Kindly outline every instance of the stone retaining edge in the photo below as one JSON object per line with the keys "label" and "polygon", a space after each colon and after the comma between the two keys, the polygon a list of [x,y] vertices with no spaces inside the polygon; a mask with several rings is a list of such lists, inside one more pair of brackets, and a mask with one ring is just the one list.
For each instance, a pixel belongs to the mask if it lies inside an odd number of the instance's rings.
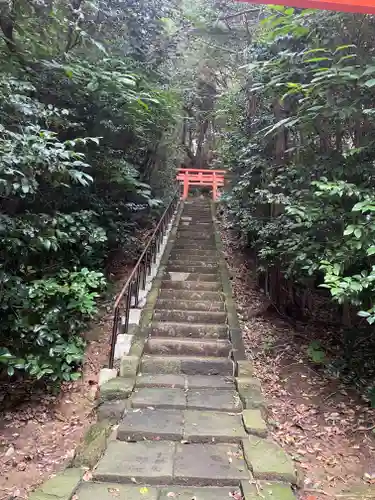
{"label": "stone retaining edge", "polygon": [[[261,446],[271,446],[271,452],[276,451],[278,447],[284,458],[290,465],[290,470],[277,479],[290,484],[302,485],[302,475],[291,458],[274,440],[267,437],[268,433],[266,421],[266,412],[267,406],[261,391],[260,381],[254,377],[254,364],[247,359],[242,336],[242,331],[237,314],[233,294],[227,263],[224,257],[224,247],[221,238],[216,217],[216,203],[212,200],[211,208],[214,230],[215,243],[218,251],[218,263],[222,284],[228,320],[229,335],[233,346],[232,355],[235,366],[236,387],[244,408],[243,415],[243,423],[249,435],[248,439],[254,441]],[[254,471],[251,458],[248,462],[249,470],[258,476],[259,471]],[[246,438],[243,442],[243,450],[246,456],[246,448],[250,446]]]}
{"label": "stone retaining edge", "polygon": [[[230,339],[233,347],[232,354],[233,359],[236,365],[238,361],[246,361],[245,349],[242,337],[242,331],[239,322],[233,297],[233,293],[227,265],[223,255],[223,245],[217,223],[216,216],[216,206],[215,202],[211,202],[211,210],[213,222],[215,242],[219,257],[218,263],[222,284],[228,321],[229,333]],[[236,374],[237,372],[237,365],[236,367]]]}

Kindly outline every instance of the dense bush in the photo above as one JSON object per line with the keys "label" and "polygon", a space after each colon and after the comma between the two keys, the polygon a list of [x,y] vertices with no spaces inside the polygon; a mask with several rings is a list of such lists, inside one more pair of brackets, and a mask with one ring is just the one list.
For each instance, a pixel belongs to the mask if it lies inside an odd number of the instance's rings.
{"label": "dense bush", "polygon": [[[138,231],[152,223],[170,194],[175,165],[172,161],[164,163],[175,143],[175,128],[179,105],[178,97],[169,88],[167,71],[158,73],[171,57],[165,47],[174,48],[173,38],[165,32],[162,16],[168,8],[168,4],[158,11],[158,1],[145,5],[130,1],[125,5],[85,3],[75,0],[3,3],[0,9],[0,26],[3,36],[0,48],[0,107],[2,114],[0,129],[0,322],[0,364],[12,375],[16,371],[35,377],[57,381],[76,379],[79,375],[77,369],[83,357],[84,343],[81,333],[88,321],[95,314],[97,299],[105,286],[104,268],[113,251],[120,249],[132,260],[139,252]],[[133,31],[131,37],[125,37],[133,21],[139,18],[149,19],[149,30],[145,33]]]}
{"label": "dense bush", "polygon": [[292,289],[296,283],[305,291],[327,288],[334,302],[341,306],[343,325],[349,329],[357,324],[355,335],[359,335],[360,321],[352,314],[353,310],[371,325],[375,322],[375,273],[374,176],[373,169],[375,154],[374,132],[375,66],[373,40],[375,33],[374,19],[370,16],[357,16],[280,7],[274,7],[267,11],[256,34],[247,49],[242,79],[235,90],[221,99],[218,112],[229,117],[221,138],[222,159],[234,175],[233,187],[226,197],[230,213],[246,241],[256,251],[259,270],[268,272],[273,278],[267,290],[277,305],[284,305],[293,300]]}

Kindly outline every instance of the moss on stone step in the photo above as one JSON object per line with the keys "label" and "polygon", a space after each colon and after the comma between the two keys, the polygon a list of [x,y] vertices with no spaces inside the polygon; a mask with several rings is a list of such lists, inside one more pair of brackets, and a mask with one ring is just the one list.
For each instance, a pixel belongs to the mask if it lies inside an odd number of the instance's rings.
{"label": "moss on stone step", "polygon": [[253,474],[256,479],[265,479],[289,482],[295,484],[296,482],[296,475],[293,461],[285,451],[277,444],[270,440],[254,436],[250,436],[242,442],[246,461]]}
{"label": "moss on stone step", "polygon": [[107,441],[112,429],[112,423],[108,420],[104,420],[91,425],[85,434],[82,442],[78,447],[72,464],[76,467],[86,467],[93,468],[97,463],[107,447]]}
{"label": "moss on stone step", "polygon": [[29,500],[70,500],[78,487],[82,477],[83,473],[82,469],[78,468],[68,468],[45,482],[36,490],[29,495]]}

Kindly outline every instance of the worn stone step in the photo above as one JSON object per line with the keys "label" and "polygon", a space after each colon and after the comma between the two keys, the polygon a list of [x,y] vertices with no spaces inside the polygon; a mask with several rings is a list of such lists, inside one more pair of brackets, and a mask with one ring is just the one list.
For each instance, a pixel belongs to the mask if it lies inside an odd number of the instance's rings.
{"label": "worn stone step", "polygon": [[180,221],[180,223],[178,227],[179,230],[200,230],[201,232],[206,229],[209,231],[213,232],[215,227],[212,220],[206,219],[201,220],[195,217],[190,220],[188,221],[189,220]]}
{"label": "worn stone step", "polygon": [[180,356],[166,356],[144,355],[141,360],[141,373],[156,374],[170,374],[203,375],[212,375],[233,376],[234,368],[232,360],[228,358],[204,357]]}
{"label": "worn stone step", "polygon": [[185,238],[177,237],[175,240],[175,248],[192,249],[211,250],[215,250],[216,248],[215,240],[214,239],[206,240],[194,240],[194,238]]}
{"label": "worn stone step", "polygon": [[216,254],[211,256],[207,255],[205,256],[193,254],[183,253],[184,252],[179,253],[171,252],[169,259],[169,262],[176,261],[187,263],[193,263],[190,265],[194,265],[197,263],[201,265],[208,264],[212,263],[217,264],[218,260],[218,255]]}
{"label": "worn stone step", "polygon": [[159,298],[156,303],[156,309],[179,310],[197,311],[201,311],[212,312],[212,311],[219,312],[225,311],[225,306],[223,301],[200,301],[196,300],[170,299],[165,299]]}
{"label": "worn stone step", "polygon": [[219,338],[224,339],[228,338],[228,330],[227,325],[219,324],[196,324],[172,322],[153,322],[151,326],[151,336],[174,337],[206,338]]}
{"label": "worn stone step", "polygon": [[[189,487],[182,487],[174,486],[172,492],[170,488],[161,488],[130,484],[87,482],[83,482],[79,487],[76,497],[80,500],[93,500],[94,497],[99,500],[169,500],[172,496],[178,500],[228,500],[230,494],[235,495],[239,490],[238,485],[233,485],[230,487],[205,487],[201,488]],[[249,496],[249,500],[256,500],[256,491],[253,496]],[[267,500],[277,500],[282,497],[275,496]],[[285,500],[291,500],[288,496]]]}
{"label": "worn stone step", "polygon": [[196,259],[196,260],[189,259],[189,260],[181,258],[181,259],[170,258],[168,261],[168,268],[171,267],[187,268],[194,268],[196,267],[200,269],[204,268],[205,269],[211,269],[216,271],[218,269],[218,265],[217,260],[209,262],[205,260],[200,259],[200,260]]}
{"label": "worn stone step", "polygon": [[222,284],[218,281],[208,282],[210,281],[202,281],[194,280],[196,281],[182,280],[176,281],[175,279],[173,282],[169,276],[169,279],[163,280],[161,285],[161,289],[176,290],[187,290],[210,291],[222,291]]}
{"label": "worn stone step", "polygon": [[239,444],[185,444],[168,441],[147,441],[132,443],[117,440],[110,442],[104,455],[93,472],[94,481],[121,483],[134,483],[153,485],[225,486],[231,486],[241,481],[249,480],[249,475]]}
{"label": "worn stone step", "polygon": [[145,387],[143,388],[137,388],[131,395],[130,402],[133,408],[166,409],[180,410],[187,409],[195,410],[240,413],[242,410],[242,405],[237,393],[235,390],[225,389],[186,389],[174,387],[173,388],[159,387]]}
{"label": "worn stone step", "polygon": [[201,274],[207,273],[212,274],[218,275],[218,266],[201,266],[189,265],[185,263],[182,265],[178,265],[171,263],[167,264],[166,272],[188,273]]}
{"label": "worn stone step", "polygon": [[146,342],[144,352],[151,354],[170,355],[186,355],[199,356],[228,357],[232,346],[229,340],[209,340],[182,338],[164,337],[150,337]]}
{"label": "worn stone step", "polygon": [[217,256],[217,248],[215,242],[207,241],[197,241],[176,239],[174,249],[179,252],[182,252],[186,254],[198,254],[198,252],[202,251],[215,253]]}
{"label": "worn stone step", "polygon": [[215,282],[221,285],[220,278],[218,273],[204,273],[182,272],[175,272],[170,270],[163,275],[163,280],[170,280],[175,282],[178,281],[186,281],[207,282]]}
{"label": "worn stone step", "polygon": [[[141,373],[137,376],[136,383],[136,388],[147,387],[165,387],[189,389],[227,389],[235,390],[234,378],[229,376],[203,375],[192,375],[170,374],[147,374]],[[244,410],[250,412],[253,410]]]}
{"label": "worn stone step", "polygon": [[176,234],[176,238],[180,239],[184,239],[197,241],[204,240],[210,240],[214,241],[214,232],[212,231],[207,230],[206,232],[200,232],[193,230],[188,231],[186,230],[178,230]]}
{"label": "worn stone step", "polygon": [[117,433],[117,439],[124,441],[162,440],[175,441],[183,440],[192,443],[211,443],[215,442],[238,443],[247,436],[243,426],[240,414],[230,414],[222,412],[191,410],[168,410],[144,408],[142,409],[129,409],[120,423]]}
{"label": "worn stone step", "polygon": [[180,300],[201,301],[205,301],[218,302],[223,301],[224,296],[222,293],[213,291],[176,290],[162,288],[159,294],[159,299],[170,300]]}
{"label": "worn stone step", "polygon": [[200,311],[178,310],[156,309],[153,315],[153,320],[156,321],[197,323],[226,324],[227,315],[226,312],[210,311]]}
{"label": "worn stone step", "polygon": [[213,250],[207,249],[199,249],[195,248],[179,247],[176,244],[172,249],[172,251],[171,256],[175,253],[183,254],[185,256],[204,256],[204,258],[209,257],[215,258],[218,256],[218,252],[216,248],[212,249]]}
{"label": "worn stone step", "polygon": [[[233,486],[221,487],[173,487],[174,498],[181,500],[228,500],[231,494],[235,498],[235,496],[239,490],[238,485],[231,485]],[[161,490],[158,500],[170,500],[171,496],[170,487],[165,489]],[[134,497],[134,500],[138,500],[138,497]],[[249,500],[254,500],[253,498],[249,497]],[[107,500],[106,498],[102,500]]]}

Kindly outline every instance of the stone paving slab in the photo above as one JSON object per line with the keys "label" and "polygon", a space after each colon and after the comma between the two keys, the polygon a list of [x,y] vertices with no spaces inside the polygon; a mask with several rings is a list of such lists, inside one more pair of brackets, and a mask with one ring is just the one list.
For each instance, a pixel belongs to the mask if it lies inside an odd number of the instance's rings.
{"label": "stone paving slab", "polygon": [[190,442],[202,442],[211,443],[215,442],[236,443],[240,443],[242,439],[247,435],[242,424],[241,415],[236,415],[219,412],[185,410],[184,413],[184,439]]}
{"label": "stone paving slab", "polygon": [[195,281],[187,280],[172,281],[169,276],[168,278],[163,280],[161,289],[185,290],[216,291],[222,291],[222,284],[218,281],[211,282],[207,281]]}
{"label": "stone paving slab", "polygon": [[225,324],[227,316],[225,312],[209,311],[200,311],[178,310],[173,310],[155,309],[153,318],[157,321],[178,322],[183,322],[221,324],[219,323]]}
{"label": "stone paving slab", "polygon": [[162,337],[150,337],[147,341],[144,352],[162,355],[188,355],[224,357],[228,357],[231,347],[231,345],[228,340],[210,339],[195,339],[179,337]]}
{"label": "stone paving slab", "polygon": [[204,356],[206,357],[194,357],[186,356],[184,357],[180,356],[181,364],[181,373],[188,375],[220,375],[229,376],[233,375],[233,364],[232,360],[225,358],[219,358]]}
{"label": "stone paving slab", "polygon": [[253,434],[262,437],[267,437],[267,425],[263,418],[260,409],[245,409],[242,413],[243,420],[244,426],[246,430],[249,434]]}
{"label": "stone paving slab", "polygon": [[234,390],[234,380],[232,376],[225,377],[213,375],[189,375],[191,376],[175,374],[139,374],[136,380],[136,388],[151,387],[161,387],[199,389],[217,389]]}
{"label": "stone paving slab", "polygon": [[[206,488],[198,488],[190,487],[184,488],[172,486],[166,489],[160,491],[160,495],[158,500],[169,500],[172,498],[179,500],[226,500],[230,499],[230,494],[239,490],[235,486],[231,487],[215,488],[204,487]],[[136,496],[135,500],[138,500]],[[278,500],[277,498],[272,500]]]}
{"label": "stone paving slab", "polygon": [[192,375],[187,377],[187,385],[189,389],[228,389],[226,390],[234,389],[234,381],[233,377],[223,377],[212,375]]}
{"label": "stone paving slab", "polygon": [[172,299],[168,298],[164,299],[159,298],[156,303],[156,309],[177,310],[200,311],[208,311],[221,312],[225,310],[225,306],[223,301],[219,300],[215,301],[205,300],[181,299]]}
{"label": "stone paving slab", "polygon": [[203,324],[195,323],[197,324],[173,322],[153,322],[151,326],[151,336],[174,337],[201,338],[213,338],[228,339],[228,327],[224,324]]}
{"label": "stone paving slab", "polygon": [[197,390],[189,390],[187,394],[187,409],[208,410],[213,410],[225,412],[242,412],[242,406],[240,400],[236,391],[220,389],[222,390],[208,389],[201,389]]}
{"label": "stone paving slab", "polygon": [[151,374],[174,374],[197,375],[210,375],[233,376],[233,361],[227,358],[187,356],[167,356],[143,355],[141,362],[141,372]]}
{"label": "stone paving slab", "polygon": [[[245,500],[260,500],[261,497],[264,500],[296,500],[296,498],[290,486],[291,485],[276,482],[264,481],[257,481],[258,489],[256,487],[251,481],[244,481],[241,483],[241,487]],[[258,491],[259,491],[262,496],[259,495]]]}
{"label": "stone paving slab", "polygon": [[174,410],[151,410],[147,408],[140,410],[129,410],[120,423],[117,433],[117,439],[125,441],[141,441],[144,439],[158,439],[174,441],[177,440],[182,440],[184,425],[183,426],[184,416],[182,411]]}
{"label": "stone paving slab", "polygon": [[276,443],[270,440],[251,435],[243,441],[243,448],[247,464],[252,471],[255,479],[263,479],[283,481],[296,484],[296,475],[293,461],[281,447]]}
{"label": "stone paving slab", "polygon": [[131,483],[135,481],[140,483],[157,484],[171,484],[173,473],[173,459],[175,452],[175,443],[147,441],[134,443],[128,443],[120,441],[111,441],[103,457],[99,462],[97,467],[93,472],[93,479],[97,481],[103,481],[123,483]]}
{"label": "stone paving slab", "polygon": [[142,408],[153,407],[157,408],[186,409],[186,395],[184,390],[179,388],[151,388],[147,387],[138,389],[131,397],[131,403],[134,408]]}
{"label": "stone paving slab", "polygon": [[178,290],[162,289],[159,294],[159,298],[166,300],[178,300],[203,301],[208,301],[206,302],[214,301],[216,302],[225,300],[223,294],[217,291],[187,290]]}
{"label": "stone paving slab", "polygon": [[185,484],[193,486],[230,486],[241,480],[247,480],[249,476],[243,456],[239,446],[227,444],[177,444],[174,467],[174,481],[178,484]]}
{"label": "stone paving slab", "polygon": [[159,491],[155,488],[147,486],[123,485],[116,483],[83,483],[76,493],[79,500],[94,500],[92,499],[101,500],[158,500],[159,496]]}
{"label": "stone paving slab", "polygon": [[140,374],[136,380],[136,388],[145,387],[162,387],[181,388],[185,388],[186,382],[186,378],[184,375],[172,374]]}

